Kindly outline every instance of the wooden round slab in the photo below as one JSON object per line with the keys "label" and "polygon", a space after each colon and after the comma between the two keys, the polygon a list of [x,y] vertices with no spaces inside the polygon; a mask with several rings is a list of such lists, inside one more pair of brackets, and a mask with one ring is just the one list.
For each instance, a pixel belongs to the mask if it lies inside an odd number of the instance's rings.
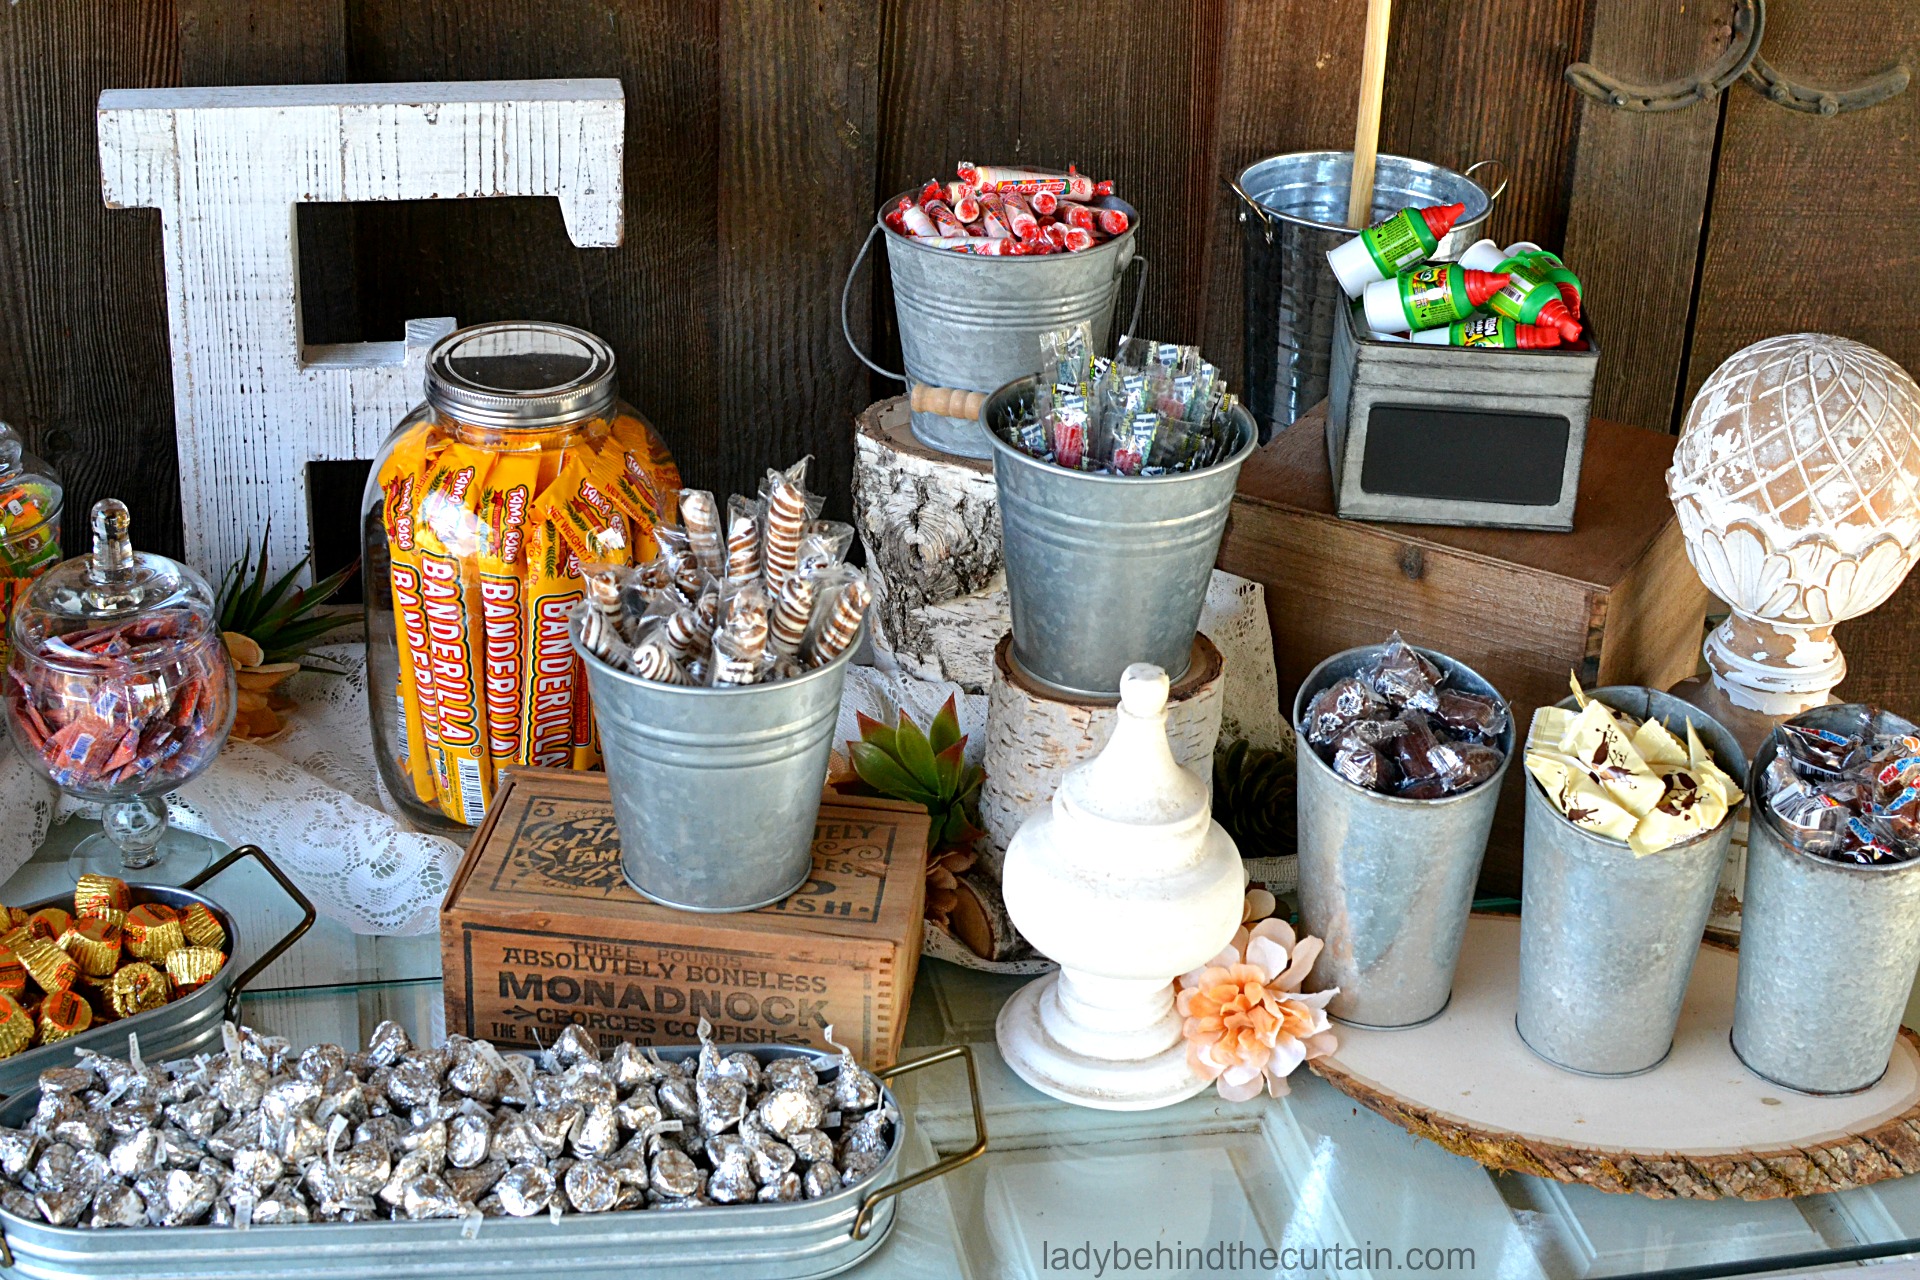
{"label": "wooden round slab", "polygon": [[1672,1053],[1663,1065],[1635,1078],[1597,1079],[1558,1069],[1532,1053],[1514,1030],[1520,925],[1517,917],[1482,915],[1470,922],[1448,1010],[1426,1025],[1399,1031],[1372,1031],[1337,1025],[1339,1051],[1310,1065],[1338,1089],[1410,1131],[1488,1167],[1653,1197],[1768,1199],[1842,1190],[1920,1171],[1920,1038],[1903,1028],[1885,1078],[1869,1091],[1839,1099],[1801,1095],[1759,1078],[1740,1064],[1729,1043],[1738,955],[1720,945],[1704,945],[1696,962]]}

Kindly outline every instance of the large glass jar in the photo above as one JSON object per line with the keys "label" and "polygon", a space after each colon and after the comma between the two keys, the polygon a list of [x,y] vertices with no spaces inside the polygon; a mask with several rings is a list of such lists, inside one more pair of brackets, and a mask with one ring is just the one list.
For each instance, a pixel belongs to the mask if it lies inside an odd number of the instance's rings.
{"label": "large glass jar", "polygon": [[8,424],[0,421],[0,665],[4,665],[8,653],[7,623],[33,580],[61,560],[59,536],[64,491],[50,466],[24,450],[20,437]]}
{"label": "large glass jar", "polygon": [[5,700],[8,728],[19,751],[65,792],[102,805],[103,832],[78,845],[69,863],[74,872],[129,876],[146,883],[180,883],[207,864],[206,843],[164,841],[169,826],[162,797],[211,766],[229,733],[235,710],[235,678],[218,626],[214,597],[206,581],[191,569],[164,557],[132,550],[127,507],[109,498],[92,508],[93,552],[62,563],[36,579],[10,621],[12,644]]}
{"label": "large glass jar", "polygon": [[428,356],[426,401],[401,422],[375,460],[363,501],[362,532],[372,731],[378,765],[389,791],[420,824],[448,829],[479,824],[505,766],[518,765],[588,769],[598,766],[599,750],[584,675],[567,639],[568,611],[583,596],[582,564],[638,564],[656,555],[653,528],[676,518],[680,479],[658,433],[617,395],[614,352],[603,340],[579,329],[545,322],[502,322],[467,327],[444,338]]}

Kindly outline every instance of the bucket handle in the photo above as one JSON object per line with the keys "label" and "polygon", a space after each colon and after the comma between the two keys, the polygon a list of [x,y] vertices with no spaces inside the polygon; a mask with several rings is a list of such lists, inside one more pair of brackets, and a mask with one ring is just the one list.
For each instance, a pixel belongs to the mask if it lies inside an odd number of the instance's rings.
{"label": "bucket handle", "polygon": [[1488,198],[1490,205],[1498,201],[1508,188],[1510,180],[1509,168],[1504,161],[1493,159],[1475,161],[1464,169],[1463,176],[1471,178],[1477,170],[1490,166],[1497,168],[1499,179],[1498,185],[1491,191]]}
{"label": "bucket handle", "polygon": [[196,891],[242,858],[254,858],[276,881],[282,890],[302,912],[302,920],[266,951],[236,979],[227,996],[225,1016],[229,1021],[238,1021],[239,998],[249,983],[305,934],[317,918],[316,910],[309,899],[259,846],[250,844],[235,849],[184,883],[181,888]]}
{"label": "bucket handle", "polygon": [[861,264],[865,260],[880,229],[880,224],[876,222],[870,230],[859,252],[851,265],[843,287],[840,309],[840,315],[844,339],[849,347],[861,362],[874,372],[884,377],[906,384],[909,380],[901,374],[881,367],[862,350],[852,335],[848,315],[848,304],[853,283]]}
{"label": "bucket handle", "polygon": [[[903,374],[883,368],[863,351],[851,333],[848,309],[852,286],[861,265],[868,255],[875,237],[881,229],[877,222],[871,229],[850,267],[844,283],[840,305],[840,314],[843,336],[848,346],[860,361],[878,375],[906,384],[910,381]],[[1149,263],[1144,256],[1136,253],[1120,270],[1123,275],[1128,266],[1137,264],[1140,269],[1129,321],[1123,335],[1131,335],[1136,331],[1142,310]]]}
{"label": "bucket handle", "polygon": [[862,1200],[850,1233],[852,1240],[863,1240],[871,1229],[873,1215],[882,1201],[943,1175],[975,1159],[987,1150],[988,1140],[974,1057],[970,1047],[964,1044],[944,1048],[934,1053],[907,1061],[875,1073],[880,1080],[889,1083],[899,1076],[937,1064],[957,1059],[963,1063],[967,1076],[974,1141],[967,1149],[945,1157],[924,1169],[870,1193]]}
{"label": "bucket handle", "polygon": [[[1236,176],[1228,179],[1229,186],[1244,203],[1262,222],[1264,238],[1267,244],[1271,245],[1273,239],[1274,229],[1273,221],[1265,208],[1248,194]],[[1240,217],[1245,220],[1244,210]]]}

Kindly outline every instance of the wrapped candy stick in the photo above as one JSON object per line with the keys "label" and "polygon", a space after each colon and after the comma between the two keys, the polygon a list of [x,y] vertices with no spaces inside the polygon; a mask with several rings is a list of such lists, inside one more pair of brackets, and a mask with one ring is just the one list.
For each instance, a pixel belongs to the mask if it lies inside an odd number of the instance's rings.
{"label": "wrapped candy stick", "polygon": [[761,514],[758,503],[735,494],[729,501],[726,577],[732,580],[741,580],[758,576],[761,571]]}
{"label": "wrapped candy stick", "polygon": [[1001,200],[1005,220],[1015,236],[1023,240],[1031,240],[1043,234],[1038,220],[1026,199],[1015,193],[1002,193]]}
{"label": "wrapped candy stick", "polygon": [[1033,194],[1043,191],[1083,201],[1100,193],[1092,180],[1070,168],[1067,172],[1005,167],[981,166],[963,160],[957,167],[957,176],[979,192]]}
{"label": "wrapped candy stick", "polygon": [[718,508],[712,493],[704,490],[682,489],[680,493],[680,512],[689,547],[699,568],[717,577],[726,574],[726,544],[722,536]]}
{"label": "wrapped candy stick", "polygon": [[828,664],[851,646],[858,634],[864,616],[871,603],[871,592],[864,578],[855,576],[841,587],[834,597],[832,605],[813,636],[809,658],[810,666],[819,667]]}
{"label": "wrapped candy stick", "polygon": [[815,575],[797,571],[786,579],[775,603],[771,618],[771,643],[777,653],[790,656],[798,654],[804,643],[815,600]]}

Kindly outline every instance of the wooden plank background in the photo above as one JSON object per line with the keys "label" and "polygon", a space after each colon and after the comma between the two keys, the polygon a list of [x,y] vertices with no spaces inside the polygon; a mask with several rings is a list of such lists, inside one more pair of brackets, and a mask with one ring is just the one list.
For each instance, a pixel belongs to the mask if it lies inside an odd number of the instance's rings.
{"label": "wooden plank background", "polygon": [[[1241,361],[1240,251],[1230,177],[1266,154],[1350,144],[1363,0],[1034,0],[1010,5],[924,0],[27,0],[0,8],[0,412],[69,478],[68,546],[76,546],[91,501],[115,493],[133,505],[143,546],[176,552],[181,544],[157,214],[101,207],[92,107],[101,89],[136,86],[614,75],[627,91],[627,244],[616,250],[573,249],[551,201],[503,200],[303,209],[299,218],[307,340],[394,339],[407,317],[552,318],[594,329],[616,347],[627,397],[662,427],[692,484],[750,492],[763,468],[812,451],[831,513],[847,514],[853,415],[894,388],[860,367],[839,336],[838,287],[880,200],[961,160],[1081,165],[1146,211],[1141,250],[1153,264],[1144,326],[1156,336],[1197,342],[1237,380]],[[1860,337],[1920,368],[1920,334],[1903,304],[1920,193],[1920,91],[1873,111],[1829,121],[1782,111],[1738,85],[1718,104],[1647,118],[1584,102],[1561,79],[1566,64],[1587,57],[1628,78],[1658,80],[1706,65],[1728,40],[1724,6],[1672,0],[1444,0],[1396,6],[1382,148],[1454,166],[1495,158],[1513,175],[1491,231],[1566,246],[1610,341],[1595,411],[1655,429],[1673,430],[1690,392],[1728,351],[1782,329],[1816,327]],[[1783,71],[1829,85],[1917,54],[1916,12],[1906,0],[1772,0],[1766,52]],[[1920,705],[1920,585],[1848,641],[1907,673],[1873,689]],[[856,286],[853,327],[884,363],[896,359],[884,270]]]}

